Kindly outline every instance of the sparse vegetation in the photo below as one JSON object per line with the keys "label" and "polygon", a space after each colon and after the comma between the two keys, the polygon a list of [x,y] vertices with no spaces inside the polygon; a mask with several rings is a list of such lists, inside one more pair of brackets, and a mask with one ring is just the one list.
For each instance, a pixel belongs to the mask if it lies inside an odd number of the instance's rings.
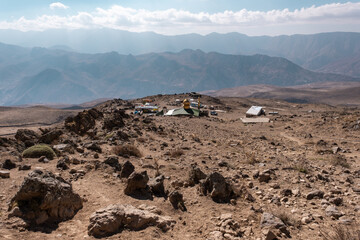
{"label": "sparse vegetation", "polygon": [[142,154],[139,149],[136,146],[129,144],[125,145],[123,145],[114,147],[113,150],[114,153],[119,156],[127,157],[131,156],[140,157],[142,156]]}
{"label": "sparse vegetation", "polygon": [[53,157],[56,157],[56,155],[52,148],[49,146],[45,144],[40,144],[27,148],[27,149],[23,151],[22,156],[26,158],[38,158],[42,156],[44,156],[51,160],[55,158]]}
{"label": "sparse vegetation", "polygon": [[321,234],[324,240],[360,240],[360,229],[355,230],[354,228],[349,228],[345,226],[340,225],[336,225],[338,226],[333,227],[331,233],[325,232],[326,231],[321,231]]}
{"label": "sparse vegetation", "polygon": [[246,152],[244,149],[244,151],[246,158],[246,163],[250,164],[251,165],[255,165],[253,164],[259,163],[259,162],[256,157],[254,152]]}
{"label": "sparse vegetation", "polygon": [[300,172],[305,174],[309,173],[309,169],[307,165],[304,161],[302,161],[298,162],[296,165],[295,163],[294,169]]}
{"label": "sparse vegetation", "polygon": [[300,220],[297,219],[291,214],[285,210],[283,209],[278,208],[271,211],[271,213],[275,216],[282,220],[285,225],[290,226],[299,227],[301,224]]}
{"label": "sparse vegetation", "polygon": [[345,168],[349,168],[350,166],[345,157],[341,155],[337,155],[339,154],[331,156],[330,161],[331,164],[335,166],[341,166]]}
{"label": "sparse vegetation", "polygon": [[181,149],[174,149],[176,150],[172,150],[170,153],[170,156],[174,158],[177,158],[183,155],[184,153],[185,152]]}

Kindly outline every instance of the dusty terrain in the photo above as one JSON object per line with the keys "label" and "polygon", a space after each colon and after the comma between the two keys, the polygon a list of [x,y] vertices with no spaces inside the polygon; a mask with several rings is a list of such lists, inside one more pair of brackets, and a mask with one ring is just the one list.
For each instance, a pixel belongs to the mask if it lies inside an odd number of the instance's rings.
{"label": "dusty terrain", "polygon": [[[37,158],[20,158],[24,144],[14,140],[14,136],[3,137],[1,143],[1,162],[9,158],[18,165],[31,164],[31,170],[21,171],[16,168],[9,170],[11,178],[0,178],[0,239],[96,239],[88,234],[89,218],[94,211],[112,204],[130,204],[136,207],[144,204],[158,208],[163,216],[169,216],[177,222],[171,229],[165,232],[154,226],[139,230],[124,229],[105,239],[264,239],[266,233],[260,223],[263,213],[270,213],[281,219],[290,235],[280,234],[277,238],[308,239],[323,239],[322,233],[330,233],[339,226],[358,231],[360,215],[360,110],[356,108],[332,107],[327,105],[297,104],[271,100],[234,98],[213,98],[204,96],[201,103],[219,110],[217,116],[202,117],[136,116],[129,113],[131,105],[121,101],[110,101],[96,108],[105,115],[96,120],[96,125],[82,136],[65,129],[63,122],[56,127],[62,129],[63,134],[51,142],[51,147],[60,143],[71,144],[85,151],[59,152],[57,158],[46,163],[39,162]],[[9,218],[8,205],[29,172],[37,168],[47,169],[71,182],[74,191],[83,198],[83,207],[71,220],[60,222],[56,228],[35,230],[19,226],[17,218]],[[186,211],[174,209],[167,197],[137,198],[124,194],[127,179],[119,177],[119,173],[112,168],[96,167],[114,153],[114,147],[131,143],[141,151],[142,157],[119,156],[120,165],[129,160],[138,172],[146,170],[151,179],[161,173],[165,178],[164,185],[167,193],[177,190],[183,194]],[[208,195],[200,194],[198,183],[193,186],[188,184],[191,165],[196,164],[206,174],[217,172],[223,175],[237,193],[236,197],[225,203],[217,203]],[[240,119],[251,105],[265,106],[266,113],[276,111],[278,115],[269,116],[271,123],[243,124]],[[220,217],[230,213],[240,235],[224,234],[219,238],[214,238],[214,231],[219,230]],[[124,109],[130,116],[124,119],[125,125],[111,129],[103,129],[104,119],[112,115],[116,109]],[[161,107],[176,108],[172,104],[177,99],[184,99],[187,95],[151,96]],[[58,161],[66,156],[79,160],[75,165],[73,160],[66,171],[57,168]],[[100,154],[86,147],[87,143],[95,143],[102,148]],[[314,198],[308,194],[316,190],[322,191],[323,195]],[[334,216],[328,208],[336,205],[338,212]],[[119,138],[121,132],[127,134],[129,138]],[[84,174],[77,175],[79,169]]]}

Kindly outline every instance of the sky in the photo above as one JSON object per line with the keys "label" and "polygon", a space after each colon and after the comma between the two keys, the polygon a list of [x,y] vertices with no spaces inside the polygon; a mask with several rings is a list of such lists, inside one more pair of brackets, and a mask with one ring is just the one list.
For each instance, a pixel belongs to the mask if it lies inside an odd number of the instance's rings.
{"label": "sky", "polygon": [[205,35],[214,32],[222,33],[237,32],[253,36],[266,35],[274,36],[278,35],[305,34],[340,31],[349,32],[360,32],[360,1],[299,0],[58,0],[0,0],[0,29],[12,29],[24,31],[41,31],[51,29],[87,29],[108,28],[138,32],[150,31],[162,34],[169,35],[196,33]]}

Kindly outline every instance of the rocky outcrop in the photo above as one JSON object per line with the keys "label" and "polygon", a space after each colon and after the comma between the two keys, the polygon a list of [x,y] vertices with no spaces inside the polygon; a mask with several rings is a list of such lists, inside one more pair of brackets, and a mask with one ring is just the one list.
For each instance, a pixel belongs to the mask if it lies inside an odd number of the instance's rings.
{"label": "rocky outcrop", "polygon": [[17,140],[26,144],[24,145],[27,147],[33,146],[32,145],[36,144],[40,136],[39,134],[32,130],[26,129],[18,129],[15,135],[16,140]]}
{"label": "rocky outcrop", "polygon": [[95,127],[95,120],[103,116],[103,114],[97,110],[93,108],[94,109],[86,110],[78,114],[74,117],[68,117],[65,121],[65,127],[69,130],[74,132],[80,135],[84,135],[86,132]]}
{"label": "rocky outcrop", "polygon": [[71,184],[60,177],[56,176],[51,172],[37,169],[29,173],[22,184],[19,190],[12,199],[9,205],[10,216],[16,216],[22,218],[32,224],[39,225],[50,222],[59,222],[71,219],[82,206],[82,200],[79,195],[73,192]]}
{"label": "rocky outcrop", "polygon": [[155,178],[150,179],[148,184],[152,193],[156,196],[161,197],[161,196],[165,196],[165,192],[164,181],[165,177],[162,175],[159,176]]}
{"label": "rocky outcrop", "polygon": [[194,185],[199,183],[200,181],[201,180],[206,178],[206,174],[202,172],[200,168],[197,165],[193,164],[191,165],[191,169],[189,173],[189,179],[188,181],[190,186],[194,186]]}
{"label": "rocky outcrop", "polygon": [[123,178],[127,178],[134,172],[135,168],[133,164],[129,161],[126,161],[123,165],[120,173],[120,177]]}
{"label": "rocky outcrop", "polygon": [[139,230],[147,228],[149,226],[156,226],[163,231],[169,230],[176,222],[171,218],[167,216],[162,216],[151,212],[146,210],[142,210],[135,207],[131,205],[124,205],[118,204],[116,205],[111,205],[105,208],[99,210],[92,214],[90,218],[90,223],[88,227],[88,234],[95,237],[103,237],[115,234],[122,231],[123,229],[134,230]]}
{"label": "rocky outcrop", "polygon": [[183,196],[179,191],[175,190],[169,194],[169,200],[172,205],[175,209],[179,209],[183,211],[185,211],[187,210],[184,203]]}

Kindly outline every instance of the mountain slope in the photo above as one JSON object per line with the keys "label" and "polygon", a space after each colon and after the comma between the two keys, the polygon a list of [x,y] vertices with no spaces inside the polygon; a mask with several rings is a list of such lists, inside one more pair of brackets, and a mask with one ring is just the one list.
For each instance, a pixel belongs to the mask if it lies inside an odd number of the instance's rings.
{"label": "mountain slope", "polygon": [[11,51],[15,51],[19,57],[10,62],[4,61],[0,62],[1,89],[1,104],[11,105],[16,104],[47,103],[78,103],[101,97],[110,98],[116,97],[131,98],[160,93],[174,93],[226,88],[255,84],[269,84],[283,86],[287,86],[326,81],[358,81],[359,79],[333,74],[316,73],[306,70],[283,58],[273,57],[262,55],[247,56],[237,55],[230,55],[215,53],[205,53],[201,51],[185,50],[178,53],[154,53],[136,56],[130,55],[121,55],[115,52],[100,54],[83,54],[39,48],[30,49],[1,46],[0,55],[12,55]]}
{"label": "mountain slope", "polygon": [[[214,33],[204,36],[196,34],[190,34],[174,36],[166,36],[150,32],[138,33],[107,29],[98,29],[96,30],[50,30],[42,32],[22,32],[11,30],[0,30],[0,42],[15,44],[28,47],[51,47],[60,45],[62,49],[73,49],[76,51],[87,53],[99,53],[116,51],[122,54],[144,54],[152,52],[178,52],[184,49],[200,49],[206,52],[210,52],[214,51],[226,54],[245,54],[249,55],[258,54],[262,54],[279,57],[283,57],[307,69],[321,71],[324,67],[329,66],[323,71],[343,74],[351,76],[360,77],[360,75],[352,65],[349,59],[356,62],[360,61],[360,33],[354,33],[338,32],[307,35],[275,36],[277,37],[261,36],[252,37],[237,33],[220,34]],[[340,65],[347,63],[345,67]],[[350,72],[347,68],[351,68]]]}

